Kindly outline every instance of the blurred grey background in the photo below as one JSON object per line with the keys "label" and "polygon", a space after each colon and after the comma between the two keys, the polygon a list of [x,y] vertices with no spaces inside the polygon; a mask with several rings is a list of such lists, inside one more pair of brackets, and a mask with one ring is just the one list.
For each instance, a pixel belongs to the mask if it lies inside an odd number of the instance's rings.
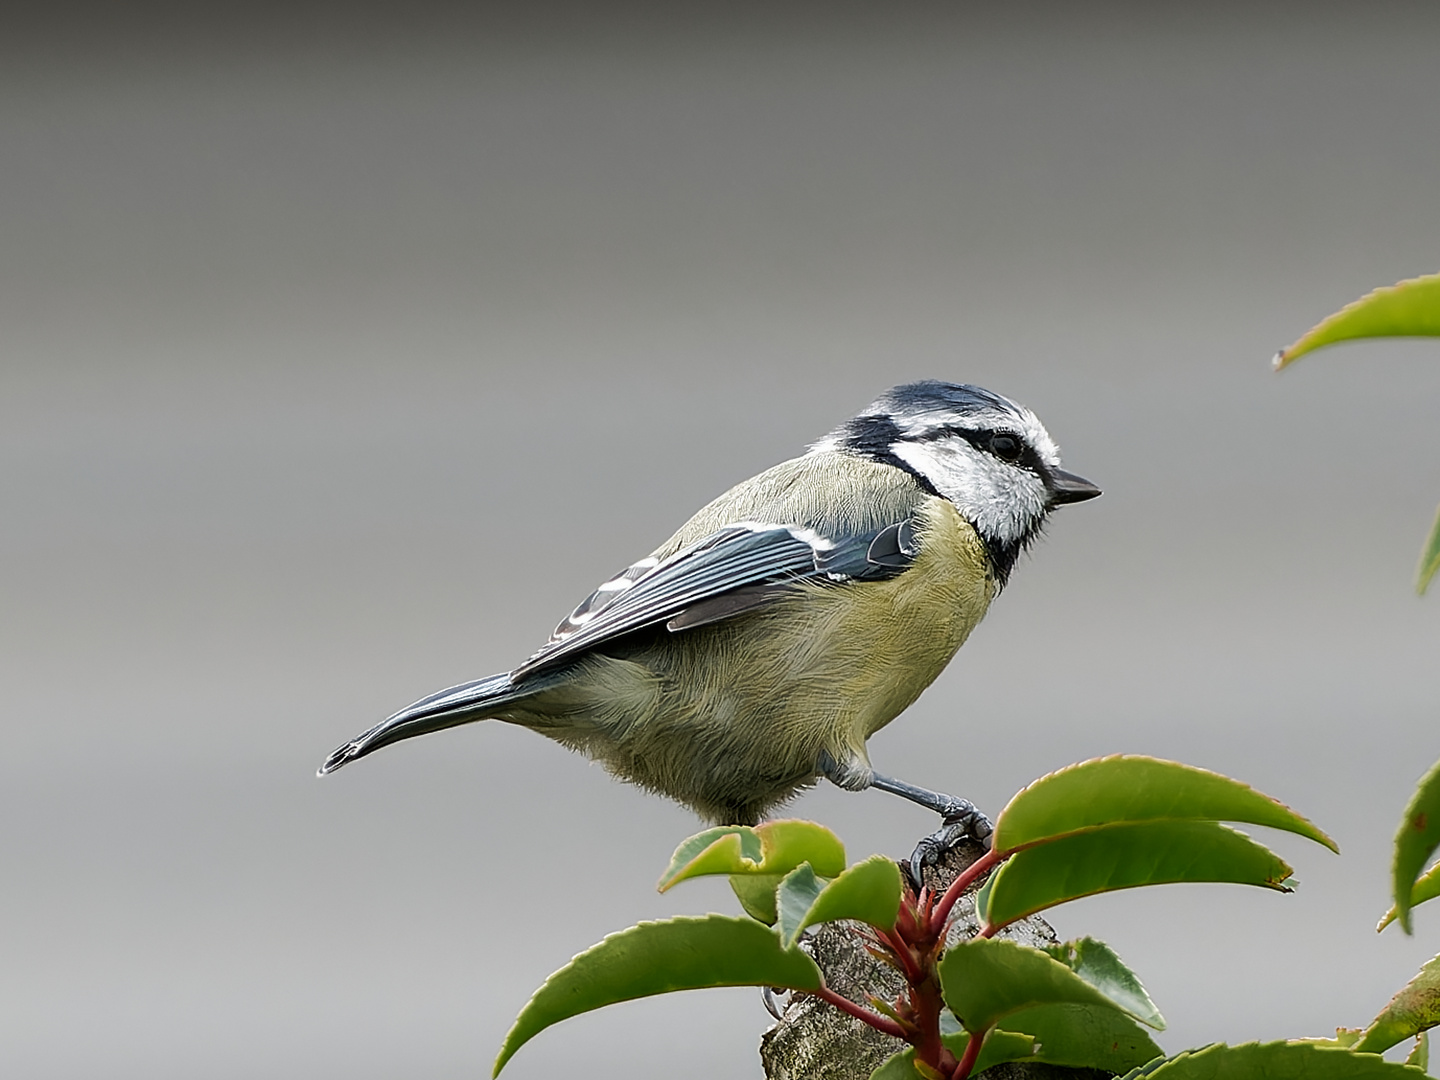
{"label": "blurred grey background", "polygon": [[[1154,753],[1231,773],[1297,807],[1338,838],[1344,857],[1279,837],[1305,885],[1294,897],[1229,887],[1176,887],[1091,899],[1053,913],[1061,934],[1102,936],[1136,967],[1172,1024],[1165,1047],[1320,1033],[1365,1022],[1440,944],[1440,916],[1421,910],[1417,939],[1377,935],[1393,829],[1413,781],[1436,756],[1440,597],[1414,598],[1412,567],[1440,494],[1440,354],[1427,343],[1345,346],[1273,376],[1272,352],[1367,288],[1440,266],[1440,113],[1434,108],[1440,5],[814,5],[214,7],[104,5],[9,12],[0,47],[0,702],[0,1073],[30,1077],[474,1077],[484,1075],[512,1018],[547,973],[612,929],[678,911],[735,910],[723,884],[696,883],[659,898],[652,882],[694,819],[529,733],[489,723],[407,743],[321,782],[313,769],[336,744],[422,693],[517,663],[595,583],[649,549],[722,488],[794,453],[891,383],[926,376],[976,382],[1031,404],[1105,499],[1063,513],[954,665],[912,710],[870,744],[877,767],[999,809],[1022,784],[1069,761],[1117,751]],[[759,995],[732,989],[634,1003],[566,1023],[525,1047],[506,1075],[758,1077]],[[793,807],[836,828],[853,854],[905,854],[931,818],[889,796],[816,789]]]}

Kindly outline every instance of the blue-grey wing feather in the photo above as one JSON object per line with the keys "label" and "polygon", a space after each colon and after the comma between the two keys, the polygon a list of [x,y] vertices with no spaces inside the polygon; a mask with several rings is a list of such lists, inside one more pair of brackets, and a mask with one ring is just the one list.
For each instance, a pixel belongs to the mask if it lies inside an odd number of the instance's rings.
{"label": "blue-grey wing feather", "polygon": [[835,583],[881,580],[901,573],[911,564],[918,549],[913,518],[877,530],[831,538],[802,527],[748,523],[724,528],[662,560],[645,559],[600,586],[557,628],[545,646],[511,674],[515,680],[573,658],[603,642],[640,629],[664,623],[674,632],[723,620],[764,605],[786,594],[795,583],[808,580]]}

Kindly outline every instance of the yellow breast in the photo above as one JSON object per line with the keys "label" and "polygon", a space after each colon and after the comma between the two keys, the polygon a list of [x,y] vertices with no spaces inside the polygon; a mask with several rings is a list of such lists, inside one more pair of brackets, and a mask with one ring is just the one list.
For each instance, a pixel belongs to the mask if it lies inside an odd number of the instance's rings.
{"label": "yellow breast", "polygon": [[824,665],[839,681],[835,691],[848,717],[851,739],[863,741],[910,705],[943,670],[984,615],[996,590],[987,555],[978,535],[947,500],[932,497],[921,508],[920,552],[910,568],[893,579],[837,589],[814,588],[810,602],[816,604],[814,649],[831,657]]}

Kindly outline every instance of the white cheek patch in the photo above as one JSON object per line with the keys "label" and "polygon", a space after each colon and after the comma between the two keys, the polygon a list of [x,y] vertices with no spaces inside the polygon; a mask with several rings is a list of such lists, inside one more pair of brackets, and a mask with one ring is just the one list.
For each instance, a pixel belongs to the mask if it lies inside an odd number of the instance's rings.
{"label": "white cheek patch", "polygon": [[924,477],[942,495],[954,504],[959,511],[983,536],[1007,545],[1019,542],[1031,534],[1046,512],[1047,496],[1043,481],[1028,470],[1005,463],[973,448],[962,439],[922,442],[897,442],[890,447],[894,454]]}

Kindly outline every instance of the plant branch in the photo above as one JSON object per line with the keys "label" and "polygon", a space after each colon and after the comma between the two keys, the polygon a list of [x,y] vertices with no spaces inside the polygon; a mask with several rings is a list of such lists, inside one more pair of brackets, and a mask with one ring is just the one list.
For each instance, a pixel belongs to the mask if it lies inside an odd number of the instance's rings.
{"label": "plant branch", "polygon": [[903,937],[896,933],[875,928],[878,940],[898,959],[908,983],[913,985],[923,977],[923,972],[916,962],[913,951]]}
{"label": "plant branch", "polygon": [[967,1080],[977,1060],[988,1031],[977,1034],[972,1031],[960,1061],[951,1075],[951,1080]]}
{"label": "plant branch", "polygon": [[899,1023],[863,1007],[853,1002],[827,987],[823,986],[811,993],[840,1010],[885,1034],[904,1040],[909,1041],[910,1035]]}
{"label": "plant branch", "polygon": [[992,850],[988,852],[955,878],[931,912],[929,927],[930,932],[938,937],[943,933],[944,926],[953,907],[963,893],[974,883],[1000,863],[1003,857]]}

